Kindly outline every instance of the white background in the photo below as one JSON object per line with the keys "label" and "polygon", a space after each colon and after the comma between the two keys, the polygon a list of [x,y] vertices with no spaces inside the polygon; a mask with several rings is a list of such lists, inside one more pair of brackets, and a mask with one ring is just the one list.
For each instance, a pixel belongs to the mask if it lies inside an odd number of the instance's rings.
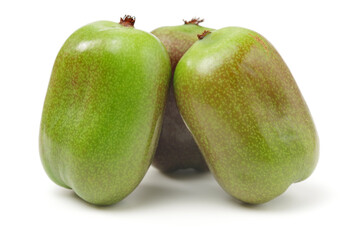
{"label": "white background", "polygon": [[[160,239],[329,239],[359,239],[360,191],[360,141],[359,112],[360,94],[360,53],[359,8],[354,1],[226,1],[197,1],[193,0],[165,1],[154,0],[144,1],[129,0],[105,1],[1,1],[0,6],[1,29],[0,44],[0,185],[0,239]],[[263,205],[251,206],[239,203],[224,192],[210,174],[183,173],[168,177],[151,168],[137,189],[128,197],[118,204],[108,207],[95,207],[79,199],[72,191],[64,189],[51,182],[42,167],[38,152],[38,136],[42,107],[53,63],[60,48],[68,36],[78,28],[93,21],[104,20],[118,21],[125,13],[137,16],[136,28],[149,31],[161,26],[182,24],[182,19],[189,19],[195,16],[205,18],[204,26],[219,28],[230,26],[246,27],[261,33],[276,47],[290,68],[310,109],[319,133],[321,146],[319,163],[313,175],[305,181],[293,185],[281,196]]]}

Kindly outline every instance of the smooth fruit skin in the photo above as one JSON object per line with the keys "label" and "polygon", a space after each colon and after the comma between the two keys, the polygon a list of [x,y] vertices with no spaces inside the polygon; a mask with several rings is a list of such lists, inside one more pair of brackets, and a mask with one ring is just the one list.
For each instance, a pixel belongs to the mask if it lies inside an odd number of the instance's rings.
{"label": "smooth fruit skin", "polygon": [[171,26],[161,27],[156,29],[150,32],[160,39],[166,48],[169,54],[171,62],[172,70],[174,72],[177,64],[186,51],[195,43],[198,39],[197,35],[203,33],[205,29],[211,31],[215,29],[213,29],[201,26],[197,24],[193,24],[189,23],[190,24],[184,24],[176,26]]}
{"label": "smooth fruit skin", "polygon": [[[153,166],[154,166],[163,172],[168,173],[183,169],[193,168],[199,171],[208,171],[208,168],[202,155],[191,134],[184,123],[177,108],[174,93],[172,81],[171,82],[165,110],[163,124],[157,149],[153,161]],[[182,24],[184,25],[161,27],[151,32],[162,41],[168,52],[171,60],[172,70],[174,71],[178,62],[183,55],[198,39],[196,34],[200,34],[205,30],[213,30],[194,24]]]}
{"label": "smooth fruit skin", "polygon": [[312,173],[317,163],[319,154],[319,145],[317,133],[310,113],[293,77],[285,63],[273,46],[262,36],[250,30],[237,27],[229,27],[214,31],[197,42],[190,48],[179,62],[177,66],[174,78],[174,86],[177,103],[181,114],[192,133],[202,152],[212,173],[224,190],[234,197],[244,202],[255,204],[267,202],[284,192],[292,183],[304,180]]}
{"label": "smooth fruit skin", "polygon": [[99,205],[108,205],[118,202],[132,192],[142,179],[148,169],[157,144],[171,71],[170,61],[166,50],[160,41],[151,34],[129,27],[125,27],[117,23],[101,21],[84,26],[71,35],[60,50],[54,65],[43,109],[40,132],[40,154],[44,168],[51,179],[60,186],[73,189],[77,195],[88,202]]}

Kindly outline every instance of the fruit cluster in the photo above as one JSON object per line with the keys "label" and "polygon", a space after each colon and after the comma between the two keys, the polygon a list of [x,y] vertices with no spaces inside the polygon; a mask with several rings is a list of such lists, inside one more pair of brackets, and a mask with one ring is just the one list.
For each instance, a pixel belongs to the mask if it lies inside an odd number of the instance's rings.
{"label": "fruit cluster", "polygon": [[220,185],[232,196],[244,202],[255,204],[267,202],[284,192],[292,183],[301,181],[309,177],[316,165],[319,153],[318,136],[308,108],[288,68],[276,50],[264,37],[253,31],[238,27],[229,27],[216,30],[199,26],[201,19],[192,19],[179,26],[161,27],[149,33],[134,28],[135,18],[126,15],[119,23],[104,21],[94,22],[79,29],[69,37],[59,52],[54,65],[43,109],[40,131],[40,154],[43,165],[49,177],[60,186],[72,189],[85,201],[99,205],[108,205],[120,201],[133,191],[143,178],[151,163],[163,172],[168,173],[181,169],[193,168],[199,171],[211,171]]}

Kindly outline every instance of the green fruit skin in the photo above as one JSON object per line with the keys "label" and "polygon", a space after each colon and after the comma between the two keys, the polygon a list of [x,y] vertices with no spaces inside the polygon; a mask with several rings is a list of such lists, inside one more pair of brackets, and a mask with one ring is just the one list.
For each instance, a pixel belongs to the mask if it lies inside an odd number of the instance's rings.
{"label": "green fruit skin", "polygon": [[73,189],[77,195],[86,201],[97,205],[108,205],[118,202],[132,192],[141,181],[149,166],[156,147],[161,126],[163,112],[171,74],[170,60],[165,48],[161,42],[151,34],[129,27],[125,27],[117,23],[105,21],[100,21],[82,27],[69,37],[59,52],[54,65],[43,109],[40,132],[40,154],[43,165],[50,178],[60,186]]}
{"label": "green fruit skin", "polygon": [[175,70],[176,66],[178,62],[184,54],[198,39],[197,35],[202,33],[206,30],[210,31],[215,30],[210,28],[204,27],[194,24],[182,24],[184,25],[173,26],[169,26],[161,27],[156,29],[150,32],[160,39],[166,48],[169,54],[171,62],[173,73]]}
{"label": "green fruit skin", "polygon": [[[182,169],[192,168],[201,171],[208,171],[208,168],[202,155],[191,134],[184,123],[177,108],[173,89],[173,85],[171,82],[165,110],[164,118],[158,146],[152,164],[164,173],[170,173]],[[184,24],[177,26],[171,26],[163,27],[153,30],[152,33],[160,39],[165,46],[169,54],[173,73],[178,62],[183,55],[198,39],[196,34],[201,34],[206,30],[214,30],[194,24]]]}
{"label": "green fruit skin", "polygon": [[257,33],[247,29],[236,27],[229,27],[212,32],[203,39],[195,43],[186,53],[179,62],[175,71],[174,82],[175,96],[180,112],[201,150],[211,171],[224,190],[234,197],[244,202],[255,204],[264,203],[276,197],[285,191],[292,183],[302,181],[311,175],[317,163],[319,155],[319,141],[311,115],[293,77],[285,63],[273,46],[263,37]]}

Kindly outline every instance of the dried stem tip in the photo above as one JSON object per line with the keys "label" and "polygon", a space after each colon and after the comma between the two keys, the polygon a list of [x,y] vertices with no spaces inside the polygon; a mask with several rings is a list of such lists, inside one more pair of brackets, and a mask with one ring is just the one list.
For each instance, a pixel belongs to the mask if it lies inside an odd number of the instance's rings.
{"label": "dried stem tip", "polygon": [[120,24],[126,27],[134,27],[135,22],[136,18],[134,16],[126,15],[122,18],[120,18],[120,20],[119,24]]}
{"label": "dried stem tip", "polygon": [[198,34],[197,36],[199,40],[203,39],[206,35],[210,34],[211,32],[207,30],[205,30],[202,34]]}
{"label": "dried stem tip", "polygon": [[193,18],[189,21],[183,20],[184,22],[184,24],[191,24],[200,25],[198,24],[204,21],[204,19],[197,18]]}

